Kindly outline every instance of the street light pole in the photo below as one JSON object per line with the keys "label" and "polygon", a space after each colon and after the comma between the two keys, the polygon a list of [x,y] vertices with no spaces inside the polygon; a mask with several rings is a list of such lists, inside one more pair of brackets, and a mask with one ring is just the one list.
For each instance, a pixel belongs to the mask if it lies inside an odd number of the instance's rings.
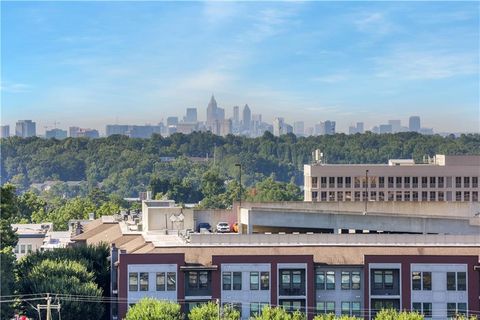
{"label": "street light pole", "polygon": [[364,215],[368,214],[367,213],[368,205],[368,175],[369,171],[368,168],[365,172],[365,198],[364,196],[365,206]]}

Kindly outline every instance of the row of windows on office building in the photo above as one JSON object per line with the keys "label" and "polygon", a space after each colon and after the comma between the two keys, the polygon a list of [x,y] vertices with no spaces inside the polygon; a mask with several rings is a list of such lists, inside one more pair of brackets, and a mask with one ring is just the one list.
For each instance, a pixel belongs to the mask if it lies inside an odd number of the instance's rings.
{"label": "row of windows on office building", "polygon": [[14,253],[17,254],[24,254],[29,253],[33,251],[32,248],[32,244],[17,244],[14,249]]}
{"label": "row of windows on office building", "polygon": [[[270,279],[269,272],[249,272],[249,290],[270,290]],[[227,291],[228,290],[242,290],[242,272],[222,272],[222,289]]]}
{"label": "row of windows on office building", "polygon": [[[467,287],[466,272],[446,272],[446,287],[447,291],[466,291]],[[412,290],[432,290],[432,272],[412,272]]]}
{"label": "row of windows on office building", "polygon": [[129,291],[176,291],[176,272],[158,272],[154,274],[156,280],[155,285],[156,283],[155,290],[149,287],[149,280],[150,272],[129,272]]}
{"label": "row of windows on office building", "polygon": [[475,202],[479,201],[478,191],[454,191],[456,192],[448,191],[420,191],[422,192],[414,191],[352,191],[320,191],[322,192],[312,191],[312,201],[365,201],[368,193],[368,200],[371,201],[446,201],[464,201],[468,202],[471,201]]}
{"label": "row of windows on office building", "polygon": [[453,188],[478,188],[479,184],[478,185],[479,176],[452,177],[450,176],[445,177],[441,176],[420,177],[414,176],[390,176],[386,177],[382,176],[378,177],[374,176],[368,176],[345,177],[341,176],[333,177],[334,176],[324,177],[311,177],[311,184],[312,188],[366,188],[367,186],[370,188],[395,188],[399,189],[404,188]]}
{"label": "row of windows on office building", "polygon": [[[457,315],[467,315],[468,310],[467,307],[467,303],[458,302],[447,302],[446,306],[447,314],[448,319],[456,318]],[[421,314],[423,314],[424,318],[431,318],[433,314],[432,303],[430,302],[412,302],[412,311],[415,311]]]}

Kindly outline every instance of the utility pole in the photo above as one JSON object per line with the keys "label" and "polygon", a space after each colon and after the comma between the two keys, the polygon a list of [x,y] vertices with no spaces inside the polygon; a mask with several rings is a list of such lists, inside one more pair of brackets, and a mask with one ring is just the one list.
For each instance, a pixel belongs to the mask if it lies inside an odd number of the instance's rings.
{"label": "utility pole", "polygon": [[46,305],[42,305],[38,304],[37,307],[39,314],[41,309],[45,309],[46,311],[46,320],[52,320],[51,308],[52,309],[56,309],[60,314],[60,307],[61,309],[60,303],[52,305],[51,300],[52,299],[50,295],[50,293],[46,293],[47,297],[45,298],[47,302],[47,304]]}

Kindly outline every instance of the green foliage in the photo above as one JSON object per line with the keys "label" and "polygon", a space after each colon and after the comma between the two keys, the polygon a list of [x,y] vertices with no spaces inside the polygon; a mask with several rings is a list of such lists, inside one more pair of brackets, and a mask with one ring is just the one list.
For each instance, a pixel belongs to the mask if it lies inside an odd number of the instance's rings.
{"label": "green foliage", "polygon": [[252,201],[258,202],[279,201],[300,201],[302,197],[300,188],[293,183],[294,182],[287,183],[275,181],[275,177],[272,173],[272,175],[266,179],[262,181],[257,183],[254,188],[251,188],[248,193],[247,200]]}
{"label": "green foliage", "polygon": [[394,309],[385,309],[383,310],[382,310],[376,314],[375,320],[422,320],[424,319],[423,315],[420,314],[415,312],[410,312],[404,311],[400,312]]}
{"label": "green foliage", "polygon": [[126,320],[142,320],[146,319],[153,320],[182,320],[183,316],[180,309],[180,305],[176,303],[169,302],[157,300],[152,298],[144,298],[140,300],[134,306],[129,309],[126,316]]}
{"label": "green foliage", "polygon": [[[28,271],[27,278],[21,279],[23,288],[28,287],[31,292],[39,293],[52,292],[59,295],[77,295],[101,298],[103,292],[94,281],[94,273],[88,271],[86,266],[79,262],[71,260],[56,260],[46,259],[35,265]],[[61,308],[62,319],[77,319],[80,313],[84,319],[96,319],[101,318],[104,312],[104,305],[100,302],[92,302],[86,303],[76,300],[75,298],[61,297],[62,310]],[[30,316],[34,316],[37,312],[27,306],[26,311]]]}
{"label": "green foliage", "polygon": [[0,250],[10,247],[15,247],[18,240],[18,238],[15,232],[11,227],[11,223],[14,223],[17,218],[19,214],[18,205],[18,201],[17,197],[15,193],[15,187],[11,184],[8,184],[1,186],[0,221]]}
{"label": "green foliage", "polygon": [[313,320],[359,320],[364,318],[359,318],[351,316],[343,315],[339,317],[338,318],[335,314],[331,314],[324,314],[315,316]]}
{"label": "green foliage", "polygon": [[287,312],[284,308],[280,307],[275,307],[265,306],[262,310],[260,314],[254,317],[253,318],[253,319],[258,320],[306,320],[306,318],[305,314],[298,311],[292,312]]}
{"label": "green foliage", "polygon": [[220,309],[219,305],[213,302],[209,302],[200,305],[193,308],[188,315],[188,320],[215,320],[219,319],[219,313],[220,315],[220,319],[225,320],[240,320],[240,312],[234,309],[227,305]]}
{"label": "green foliage", "polygon": [[[1,272],[0,283],[0,295],[3,297],[8,296],[14,294],[15,286],[14,267],[15,269],[15,255],[14,255],[11,247],[8,247],[0,250],[0,268]],[[0,319],[11,319],[13,316],[13,303],[0,303]],[[9,298],[2,298],[2,300],[9,300]]]}
{"label": "green foliage", "polygon": [[[81,246],[69,248],[60,248],[53,251],[33,252],[23,257],[18,263],[16,271],[17,286],[20,294],[43,293],[48,291],[37,291],[36,286],[31,282],[30,273],[35,267],[40,265],[44,260],[55,261],[73,261],[83,265],[88,273],[93,275],[92,281],[97,285],[104,294],[108,294],[110,289],[110,266],[107,259],[109,255],[109,249],[107,245],[101,245],[99,246]],[[50,291],[57,293],[56,291]],[[98,317],[92,317],[96,319]]]}

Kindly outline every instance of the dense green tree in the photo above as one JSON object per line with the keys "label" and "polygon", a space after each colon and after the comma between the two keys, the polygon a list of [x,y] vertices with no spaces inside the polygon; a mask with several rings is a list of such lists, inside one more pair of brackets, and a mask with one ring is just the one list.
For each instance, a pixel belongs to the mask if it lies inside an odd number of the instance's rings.
{"label": "dense green tree", "polygon": [[[27,277],[19,279],[21,283],[21,288],[32,293],[53,293],[53,297],[61,302],[61,319],[100,319],[105,311],[104,304],[99,300],[102,296],[102,290],[94,281],[94,273],[88,271],[86,266],[79,262],[71,260],[56,260],[46,259],[34,265],[27,273]],[[27,304],[23,306],[26,313],[32,317],[38,313]],[[83,302],[84,298],[79,298],[78,296],[88,297],[88,303]]]}
{"label": "dense green tree", "polygon": [[252,201],[260,202],[279,201],[298,201],[302,199],[300,188],[293,183],[294,182],[287,183],[275,181],[275,177],[272,173],[272,175],[266,179],[262,181],[257,183],[254,187],[248,190],[247,200]]}
{"label": "dense green tree", "polygon": [[143,320],[147,319],[152,320],[182,320],[183,318],[181,311],[180,305],[172,302],[162,301],[156,299],[150,298],[143,298],[137,302],[134,306],[129,309],[126,316],[126,320]]}
{"label": "dense green tree", "polygon": [[375,320],[422,320],[424,319],[423,315],[420,314],[416,312],[401,311],[401,312],[394,309],[385,309],[378,312],[375,317]]}
{"label": "dense green tree", "polygon": [[0,250],[10,247],[15,247],[18,240],[18,238],[15,232],[11,227],[11,223],[14,223],[18,216],[19,216],[18,201],[17,197],[15,193],[15,187],[11,184],[7,184],[2,186],[1,187],[0,220]]}
{"label": "dense green tree", "polygon": [[[14,295],[15,285],[14,269],[15,267],[15,256],[11,247],[7,247],[0,250],[0,268],[1,272],[0,283],[0,294],[3,300],[12,300],[10,296]],[[13,304],[12,302],[5,302],[0,304],[0,319],[11,319],[14,313]]]}
{"label": "dense green tree", "polygon": [[240,312],[228,305],[221,307],[217,304],[212,302],[208,302],[200,305],[193,308],[188,315],[188,320],[215,320],[219,319],[226,320],[240,320]]}
{"label": "dense green tree", "polygon": [[306,320],[306,317],[304,313],[298,311],[292,312],[287,312],[284,308],[280,307],[275,307],[265,306],[262,310],[260,314],[252,318],[255,320]]}

